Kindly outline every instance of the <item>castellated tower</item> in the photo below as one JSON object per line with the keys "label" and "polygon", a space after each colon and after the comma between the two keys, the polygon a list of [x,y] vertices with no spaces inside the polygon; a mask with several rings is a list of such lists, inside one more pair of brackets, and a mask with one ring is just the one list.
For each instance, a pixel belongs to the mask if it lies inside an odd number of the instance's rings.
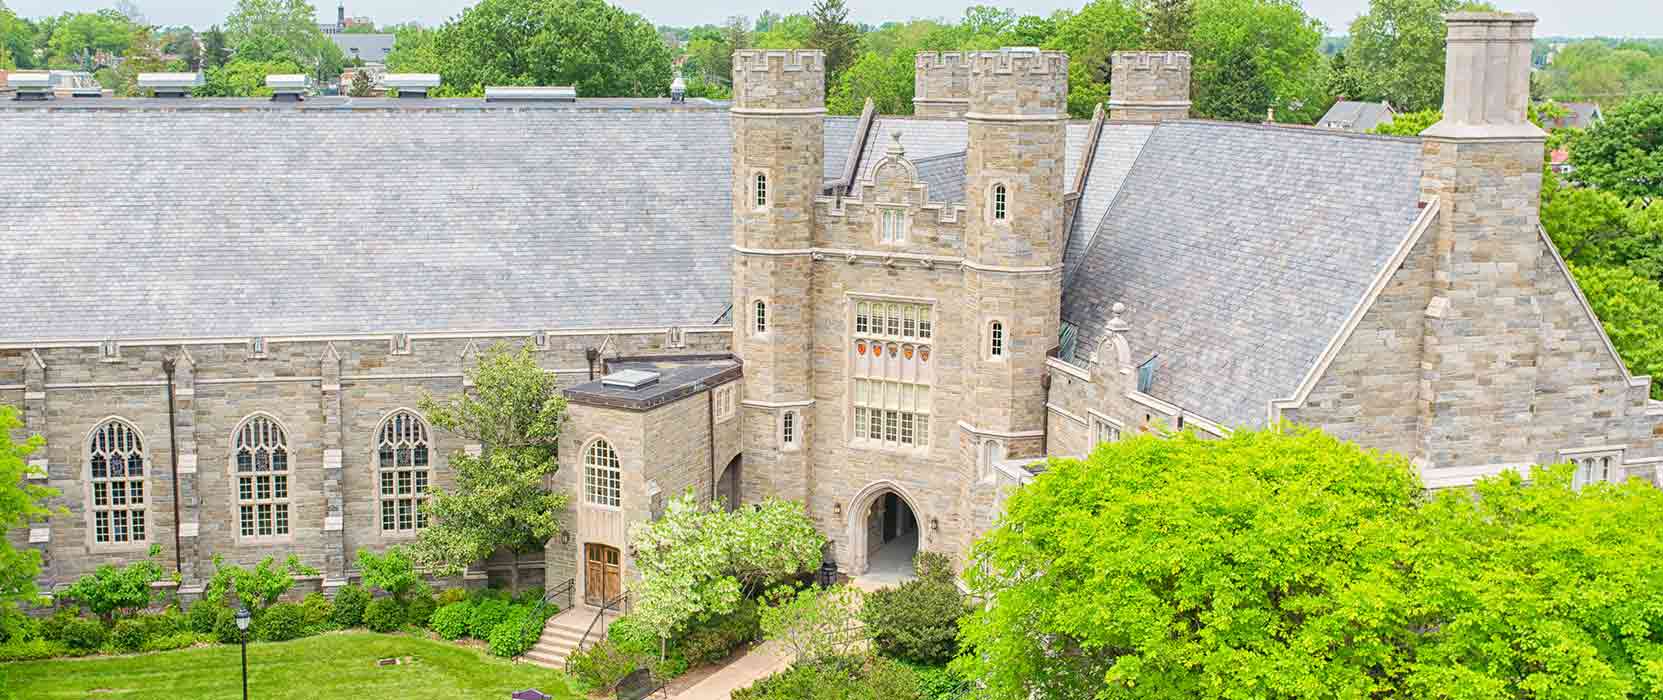
{"label": "castellated tower", "polygon": [[744,360],[745,394],[741,411],[744,458],[740,486],[747,502],[767,495],[808,501],[807,451],[801,448],[812,406],[812,306],[806,302],[813,284],[811,249],[814,230],[814,203],[823,175],[824,55],[818,50],[740,50],[734,56],[732,123],[734,256],[733,289],[734,351]]}
{"label": "castellated tower", "polygon": [[1501,13],[1457,13],[1449,16],[1443,119],[1423,133],[1422,201],[1438,200],[1439,208],[1434,240],[1433,298],[1424,314],[1421,411],[1421,456],[1439,468],[1537,461],[1526,436],[1533,416],[1542,333],[1536,273],[1545,249],[1538,232],[1544,132],[1526,120],[1534,15]]}
{"label": "castellated tower", "polygon": [[1063,208],[1068,56],[1064,53],[1020,48],[970,54],[970,105],[968,120],[966,245],[964,271],[963,315],[975,331],[964,338],[966,430],[960,445],[967,464],[986,469],[992,460],[1041,455],[1045,413],[1043,379],[1047,351],[1057,345],[1065,232]]}
{"label": "castellated tower", "polygon": [[1157,121],[1189,118],[1191,74],[1191,55],[1186,52],[1170,52],[1144,51],[1140,52],[1114,52],[1111,56],[1111,92],[1108,107],[1110,120]]}
{"label": "castellated tower", "polygon": [[967,54],[959,52],[921,52],[917,53],[915,60],[915,83],[914,112],[916,116],[929,117],[962,118],[969,108],[970,82],[970,70]]}

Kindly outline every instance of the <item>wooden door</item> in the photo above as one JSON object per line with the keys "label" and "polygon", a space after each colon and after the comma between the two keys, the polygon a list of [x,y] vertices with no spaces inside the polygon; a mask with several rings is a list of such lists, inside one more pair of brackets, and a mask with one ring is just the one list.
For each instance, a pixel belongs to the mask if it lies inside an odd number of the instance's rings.
{"label": "wooden door", "polygon": [[621,579],[620,554],[617,548],[599,544],[588,544],[585,548],[586,555],[585,588],[585,602],[592,605],[603,605],[621,595]]}

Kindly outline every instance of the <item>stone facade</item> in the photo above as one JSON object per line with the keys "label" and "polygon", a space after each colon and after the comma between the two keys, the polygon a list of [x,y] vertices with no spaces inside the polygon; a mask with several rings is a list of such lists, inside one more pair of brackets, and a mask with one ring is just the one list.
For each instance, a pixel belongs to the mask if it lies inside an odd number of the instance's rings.
{"label": "stone facade", "polygon": [[1110,119],[1133,121],[1157,121],[1189,118],[1192,59],[1188,52],[1114,52],[1111,56],[1111,98],[1108,103]]}
{"label": "stone facade", "polygon": [[970,68],[967,54],[960,52],[919,52],[915,59],[915,80],[914,115],[925,117],[962,118],[969,108],[970,96]]}

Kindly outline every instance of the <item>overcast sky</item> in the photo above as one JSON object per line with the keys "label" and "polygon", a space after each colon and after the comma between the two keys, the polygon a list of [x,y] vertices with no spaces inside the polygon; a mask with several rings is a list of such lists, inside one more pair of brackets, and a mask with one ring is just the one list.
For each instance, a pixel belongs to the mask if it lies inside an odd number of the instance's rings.
{"label": "overcast sky", "polygon": [[[1505,8],[1534,12],[1540,19],[1536,32],[1538,36],[1557,35],[1663,36],[1663,0],[1512,0],[1495,3]],[[738,14],[753,17],[766,8],[785,13],[806,11],[813,0],[726,0],[714,3],[679,0],[612,0],[614,4],[644,15],[655,24],[685,25],[718,22],[728,16]],[[887,0],[847,0],[854,20],[872,23],[918,17],[956,17],[974,2],[1012,7],[1022,13],[1047,13],[1060,8],[1079,8],[1085,0],[914,0],[902,4]],[[380,24],[416,20],[429,25],[437,24],[478,0],[347,0],[348,15],[371,17]],[[202,28],[221,21],[235,0],[135,0],[152,24],[188,24]],[[1329,25],[1331,33],[1342,33],[1348,23],[1367,6],[1367,0],[1304,0],[1307,10]],[[31,17],[56,14],[69,10],[91,10],[112,6],[115,0],[0,0],[21,15]],[[322,17],[333,19],[336,0],[314,0]]]}

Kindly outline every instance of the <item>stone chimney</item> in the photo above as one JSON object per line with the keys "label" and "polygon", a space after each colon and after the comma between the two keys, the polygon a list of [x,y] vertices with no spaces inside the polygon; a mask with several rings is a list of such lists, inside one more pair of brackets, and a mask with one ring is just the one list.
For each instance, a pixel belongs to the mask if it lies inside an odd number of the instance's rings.
{"label": "stone chimney", "polygon": [[1420,411],[1419,456],[1430,469],[1502,463],[1534,463],[1538,457],[1529,441],[1543,340],[1538,275],[1545,249],[1539,233],[1539,206],[1545,134],[1526,119],[1534,15],[1501,13],[1457,13],[1449,16],[1443,120],[1422,132],[1422,201],[1438,200],[1437,220],[1433,225],[1432,298],[1424,314]]}
{"label": "stone chimney", "polygon": [[1151,52],[1114,52],[1111,56],[1111,78],[1109,108],[1109,118],[1113,120],[1159,121],[1189,118],[1190,109],[1191,55],[1187,52]]}
{"label": "stone chimney", "polygon": [[959,52],[918,52],[915,61],[915,96],[913,100],[915,115],[929,117],[962,118],[969,108],[970,94],[970,67],[967,55]]}

